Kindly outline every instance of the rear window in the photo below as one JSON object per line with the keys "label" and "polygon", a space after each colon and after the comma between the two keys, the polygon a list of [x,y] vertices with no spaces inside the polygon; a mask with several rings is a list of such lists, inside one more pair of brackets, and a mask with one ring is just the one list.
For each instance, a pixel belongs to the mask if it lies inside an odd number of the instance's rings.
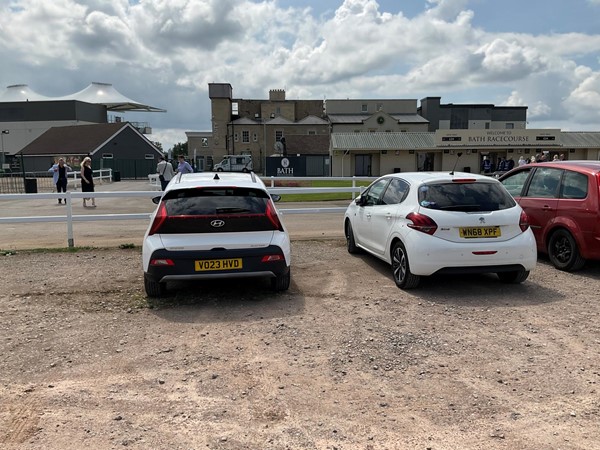
{"label": "rear window", "polygon": [[160,228],[160,233],[185,233],[236,232],[272,230],[276,228],[268,213],[270,200],[267,192],[259,189],[228,187],[220,188],[201,188],[171,191],[166,194],[163,201],[167,216]]}
{"label": "rear window", "polygon": [[471,183],[446,183],[426,184],[419,187],[418,194],[419,205],[425,208],[453,211],[472,212],[494,211],[506,209],[514,207],[516,203],[509,193],[499,184],[487,182],[475,182]]}

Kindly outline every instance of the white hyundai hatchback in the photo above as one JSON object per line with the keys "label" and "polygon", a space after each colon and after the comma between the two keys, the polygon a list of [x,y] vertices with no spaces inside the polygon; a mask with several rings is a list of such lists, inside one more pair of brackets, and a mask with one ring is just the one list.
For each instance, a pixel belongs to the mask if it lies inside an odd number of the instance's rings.
{"label": "white hyundai hatchback", "polygon": [[225,279],[233,278],[266,277],[271,278],[271,288],[276,291],[287,290],[290,284],[290,271],[291,249],[289,236],[273,202],[279,200],[279,196],[269,194],[263,182],[253,173],[205,173],[178,174],[168,185],[163,195],[153,199],[158,206],[152,216],[150,225],[144,237],[142,253],[145,291],[149,297],[158,297],[165,293],[167,282],[172,281],[216,278]]}
{"label": "white hyundai hatchback", "polygon": [[520,283],[527,279],[530,271],[536,266],[537,258],[536,244],[525,213],[499,181],[490,177],[468,173],[440,172],[417,172],[386,175],[376,180],[348,206],[343,220],[348,252],[353,253],[363,250],[391,264],[394,281],[399,288],[407,289],[416,287],[424,275],[443,274],[496,273],[500,280],[507,283]]}

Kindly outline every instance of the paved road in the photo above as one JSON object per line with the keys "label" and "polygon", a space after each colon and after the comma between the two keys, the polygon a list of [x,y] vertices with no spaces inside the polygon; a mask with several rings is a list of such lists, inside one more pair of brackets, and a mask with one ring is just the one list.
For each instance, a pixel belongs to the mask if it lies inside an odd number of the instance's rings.
{"label": "paved road", "polygon": [[[284,202],[278,203],[278,208],[284,212],[284,221],[293,240],[305,239],[343,238],[342,221],[343,213],[305,214],[285,214],[285,209],[328,207],[345,207],[351,200],[331,202],[289,203]],[[113,221],[76,222],[73,226],[74,246],[110,247],[125,244],[141,245],[144,233],[148,224],[147,220],[117,220]],[[67,224],[62,222],[28,223],[0,224],[0,250],[12,250],[42,248],[56,248],[67,247]],[[73,214],[106,214],[151,213],[155,206],[149,198],[98,198],[96,209],[84,208],[80,199],[73,203]],[[0,204],[0,217],[54,216],[65,215],[65,207],[50,199],[35,199],[31,200],[3,200]],[[97,192],[130,191],[150,191],[147,181],[123,181],[97,186]]]}

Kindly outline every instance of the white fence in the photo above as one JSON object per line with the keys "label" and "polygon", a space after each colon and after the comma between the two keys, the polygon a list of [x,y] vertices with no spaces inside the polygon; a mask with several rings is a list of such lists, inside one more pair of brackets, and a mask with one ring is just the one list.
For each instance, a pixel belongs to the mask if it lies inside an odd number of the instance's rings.
{"label": "white fence", "polygon": [[[162,194],[156,191],[123,191],[86,193],[69,191],[65,193],[9,194],[0,194],[0,203],[4,200],[16,200],[23,201],[39,199],[66,199],[65,215],[10,217],[0,217],[0,224],[15,223],[67,222],[67,242],[69,247],[74,247],[73,228],[73,222],[111,221],[118,220],[148,220],[152,213],[112,214],[91,214],[79,215],[73,214],[73,200],[87,198],[152,198]],[[270,193],[282,195],[289,194],[349,193],[348,199],[354,198],[364,188],[356,184],[358,180],[372,180],[376,178],[361,178],[321,177],[315,178],[271,177],[270,187],[268,189]],[[335,180],[352,181],[352,187],[274,187],[276,181],[312,181],[315,180]],[[283,214],[306,214],[341,213],[345,212],[346,207],[284,208],[279,203],[278,210]],[[154,181],[149,176],[150,184]],[[268,179],[263,179],[268,186]]]}

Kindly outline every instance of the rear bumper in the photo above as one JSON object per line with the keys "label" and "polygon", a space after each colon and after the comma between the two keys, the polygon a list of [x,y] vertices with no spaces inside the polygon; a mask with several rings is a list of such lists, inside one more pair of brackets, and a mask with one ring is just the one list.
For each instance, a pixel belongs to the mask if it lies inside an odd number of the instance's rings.
{"label": "rear bumper", "polygon": [[[165,282],[170,281],[227,278],[275,277],[287,274],[290,269],[286,262],[282,250],[276,246],[269,246],[264,248],[227,250],[193,251],[170,251],[163,249],[155,250],[150,257],[150,261],[157,259],[167,259],[172,261],[174,265],[154,265],[150,263],[144,275],[148,279],[155,282]],[[204,260],[235,259],[233,258],[242,258],[242,268],[238,269],[199,271],[195,271],[195,261]],[[282,260],[262,262],[263,256],[279,254]]]}
{"label": "rear bumper", "polygon": [[[476,242],[469,244],[437,241],[435,246],[431,246],[431,237],[425,235],[418,239],[411,240],[407,248],[411,272],[417,275],[429,276],[435,273],[488,273],[512,271],[523,269],[530,271],[535,268],[537,261],[537,250],[534,235],[530,232],[526,232],[508,241],[500,242],[490,242],[486,244],[480,244]],[[488,255],[474,253],[484,250],[496,252]]]}

